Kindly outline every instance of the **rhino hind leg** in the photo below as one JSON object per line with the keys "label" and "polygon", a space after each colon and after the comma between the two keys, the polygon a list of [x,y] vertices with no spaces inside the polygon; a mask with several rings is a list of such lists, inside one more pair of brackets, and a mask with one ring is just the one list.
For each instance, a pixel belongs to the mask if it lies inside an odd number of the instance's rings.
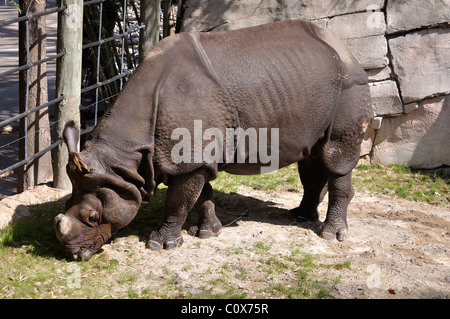
{"label": "rhino hind leg", "polygon": [[181,234],[182,227],[185,222],[188,213],[194,206],[201,195],[205,185],[210,181],[210,175],[208,171],[203,168],[192,173],[179,176],[173,176],[169,177],[168,186],[165,202],[165,211],[162,225],[160,229],[151,233],[146,244],[146,247],[153,250],[168,249],[172,249],[182,245],[183,241]]}
{"label": "rhino hind leg", "polygon": [[222,225],[220,221],[217,217],[215,213],[214,196],[213,189],[210,183],[206,183],[199,198],[196,203],[194,207],[199,213],[199,221],[198,225],[190,227],[188,233],[193,236],[196,236],[203,239],[206,238],[215,237],[219,235],[222,229]]}
{"label": "rhino hind leg", "polygon": [[298,222],[312,221],[314,222],[319,220],[318,206],[322,201],[327,191],[328,173],[320,158],[314,158],[310,156],[298,163],[298,169],[300,177],[304,190],[304,194],[299,207],[292,209],[291,212],[296,218]]}
{"label": "rhino hind leg", "polygon": [[318,233],[321,237],[330,241],[336,239],[340,241],[344,240],[347,236],[348,228],[346,218],[348,205],[354,194],[353,188],[351,182],[351,173],[344,175],[338,175],[326,168],[320,158],[312,158],[310,157],[298,163],[298,167],[302,184],[304,188],[304,194],[299,207],[291,210],[298,222],[312,221],[315,222],[319,221],[318,206],[322,201],[327,192],[329,192],[329,204],[326,216],[325,221],[319,224]]}
{"label": "rhino hind leg", "polygon": [[328,184],[329,194],[329,203],[325,221],[320,225],[318,230],[321,237],[328,240],[332,240],[336,239],[342,241],[345,239],[348,233],[347,218],[347,208],[354,195],[354,190],[351,181],[351,173],[342,176],[331,174]]}
{"label": "rhino hind leg", "polygon": [[359,161],[360,151],[360,146],[371,114],[369,94],[367,86],[361,86],[355,85],[343,90],[340,101],[339,110],[331,128],[331,133],[328,140],[324,143],[321,157],[325,167],[328,172],[328,184],[329,200],[327,214],[325,221],[319,226],[319,234],[324,238],[330,240],[336,239],[340,241],[344,240],[348,234],[347,217],[347,209],[350,202],[354,195],[354,190],[352,185],[351,176],[352,171]]}

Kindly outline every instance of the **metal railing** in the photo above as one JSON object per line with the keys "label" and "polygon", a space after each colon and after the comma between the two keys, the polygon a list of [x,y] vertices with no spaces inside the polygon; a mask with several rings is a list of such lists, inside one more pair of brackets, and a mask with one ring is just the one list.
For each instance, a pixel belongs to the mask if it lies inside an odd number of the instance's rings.
{"label": "metal railing", "polygon": [[[82,50],[96,48],[96,60],[94,73],[96,77],[94,84],[87,81],[83,82],[88,84],[81,90],[82,95],[94,90],[95,102],[88,105],[81,105],[80,108],[82,111],[94,108],[94,118],[93,125],[84,128],[81,133],[82,135],[88,133],[97,125],[99,117],[98,115],[100,103],[104,103],[115,98],[118,93],[105,97],[100,100],[100,88],[116,81],[119,81],[119,91],[121,91],[125,79],[130,76],[138,64],[136,57],[132,68],[125,68],[125,64],[126,55],[137,56],[138,52],[137,44],[133,45],[131,36],[147,26],[143,24],[138,25],[136,16],[136,23],[130,23],[128,12],[129,12],[129,0],[118,0],[122,2],[121,21],[119,28],[120,32],[116,32],[111,36],[106,38],[102,38],[103,17],[105,0],[92,0],[84,3],[85,6],[99,4],[99,14],[98,37],[96,41],[83,44]],[[120,54],[119,65],[116,65],[117,70],[117,74],[109,78],[101,78],[102,71],[101,68],[101,46],[112,43],[119,47]],[[125,45],[127,41],[130,46]],[[132,5],[137,5],[133,1]],[[128,53],[126,51],[128,46]]]}
{"label": "metal railing", "polygon": [[[124,82],[137,66],[137,57],[131,64],[124,61],[130,56],[136,56],[138,52],[137,44],[133,42],[140,31],[146,26],[138,23],[137,16],[134,22],[130,22],[130,11],[136,14],[136,10],[129,10],[129,6],[137,4],[129,0],[120,0],[114,4],[119,4],[118,9],[122,19],[115,24],[114,35],[105,38],[103,30],[104,3],[112,0],[93,0],[84,2],[84,7],[91,6],[99,6],[98,29],[98,36],[96,41],[83,44],[83,50],[96,50],[96,57],[95,70],[89,70],[95,74],[95,81],[86,82],[81,91],[82,95],[94,94],[94,101],[80,104],[80,110],[92,110],[94,117],[92,125],[86,125],[81,134],[89,133],[97,124],[100,117],[99,112],[100,106],[107,107],[105,103],[112,100],[117,96],[118,92],[111,95],[105,96],[106,89],[101,93],[102,88],[118,80],[119,91],[121,90]],[[24,138],[26,147],[26,139],[32,134],[38,134],[39,132],[28,132],[27,127],[27,117],[34,112],[45,110],[60,103],[65,99],[62,94],[28,111],[28,99],[26,99],[25,111],[1,121],[0,130],[8,126],[17,127],[11,124],[20,120],[25,121],[25,132],[22,137],[3,143],[0,138],[0,178],[11,174],[18,168],[26,165],[30,162],[55,148],[61,143],[60,139],[52,140],[48,147],[24,158],[7,167],[3,167],[1,158],[6,155],[1,153],[11,153],[11,151],[5,152],[8,147],[10,148]],[[26,48],[27,62],[23,64],[0,73],[0,82],[7,77],[22,72],[26,72],[26,92],[27,98],[29,91],[29,70],[33,67],[59,59],[64,56],[67,52],[61,51],[51,55],[47,55],[37,61],[29,61],[30,45],[28,41],[30,29],[30,21],[39,17],[55,14],[60,14],[68,8],[64,6],[47,9],[43,12],[30,14],[29,9],[35,0],[31,0],[30,4],[22,17],[0,21],[0,27],[10,26],[21,22],[26,24]],[[118,47],[119,57],[114,63],[118,73],[109,78],[105,77],[101,60],[102,52],[101,48],[108,44]],[[54,118],[49,124],[51,132],[57,122]],[[14,152],[18,153],[18,145]],[[81,85],[81,83],[75,83],[72,85]],[[26,149],[24,154],[28,154]]]}
{"label": "metal railing", "polygon": [[[26,64],[12,68],[7,71],[0,73],[0,79],[10,75],[24,71],[26,72],[26,95],[28,96],[30,83],[29,82],[29,72],[31,68],[61,57],[66,53],[64,52],[59,52],[58,54],[46,57],[36,61],[30,61],[30,45],[29,41],[30,25],[31,20],[40,17],[64,11],[66,7],[60,7],[33,14],[29,13],[31,6],[35,0],[32,0],[25,11],[23,16],[16,18],[3,21],[0,21],[0,27],[4,27],[13,24],[23,22],[25,23],[26,37],[26,42],[25,46],[26,50]],[[62,101],[64,97],[58,97],[32,109],[28,109],[28,97],[25,100],[25,111],[17,115],[0,122],[0,129],[12,123],[21,119],[24,119],[24,136],[6,144],[0,146],[0,154],[3,147],[4,148],[10,146],[22,139],[24,139],[25,150],[23,154],[27,154],[27,140],[29,135],[27,121],[27,117],[31,114],[58,103]],[[0,176],[2,176],[6,173],[11,172],[21,166],[26,166],[29,162],[51,150],[61,142],[57,141],[52,144],[48,147],[31,156],[27,156],[22,160],[14,164],[0,170]]]}

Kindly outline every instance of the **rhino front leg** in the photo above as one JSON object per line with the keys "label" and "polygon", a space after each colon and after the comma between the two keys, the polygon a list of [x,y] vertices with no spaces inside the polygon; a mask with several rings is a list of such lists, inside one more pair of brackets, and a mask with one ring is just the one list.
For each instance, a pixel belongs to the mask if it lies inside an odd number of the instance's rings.
{"label": "rhino front leg", "polygon": [[163,249],[172,249],[182,245],[183,241],[181,234],[181,230],[184,223],[189,212],[197,201],[201,194],[205,184],[209,182],[209,173],[204,169],[200,169],[190,174],[179,176],[170,176],[168,183],[168,188],[165,201],[165,210],[163,223],[160,229],[151,233],[145,247],[155,250]]}
{"label": "rhino front leg", "polygon": [[199,222],[198,226],[192,226],[189,230],[189,234],[196,236],[200,238],[207,238],[219,235],[221,231],[222,225],[220,221],[215,214],[214,195],[213,189],[210,183],[206,183],[198,200],[194,207],[199,213]]}
{"label": "rhino front leg", "polygon": [[338,239],[336,240],[342,241],[346,238],[348,230],[347,221],[347,208],[354,195],[354,190],[351,181],[351,172],[346,175],[340,176],[332,174],[329,177],[328,183],[329,199],[328,209],[326,218],[319,228],[319,232],[322,238],[329,240]]}

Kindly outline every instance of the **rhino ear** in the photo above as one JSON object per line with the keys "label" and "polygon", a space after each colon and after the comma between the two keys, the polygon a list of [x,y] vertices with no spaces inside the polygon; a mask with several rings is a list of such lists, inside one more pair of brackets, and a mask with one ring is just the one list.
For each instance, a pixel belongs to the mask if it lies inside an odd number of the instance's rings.
{"label": "rhino ear", "polygon": [[79,130],[76,125],[77,124],[73,121],[68,121],[70,122],[67,122],[63,131],[63,137],[66,144],[70,153],[77,153],[78,144],[79,138]]}
{"label": "rhino ear", "polygon": [[68,172],[76,172],[80,173],[85,174],[89,172],[89,168],[87,166],[83,161],[77,152],[79,136],[79,131],[75,122],[70,120],[65,126],[63,133],[63,137],[66,144],[68,148],[69,153],[68,168]]}

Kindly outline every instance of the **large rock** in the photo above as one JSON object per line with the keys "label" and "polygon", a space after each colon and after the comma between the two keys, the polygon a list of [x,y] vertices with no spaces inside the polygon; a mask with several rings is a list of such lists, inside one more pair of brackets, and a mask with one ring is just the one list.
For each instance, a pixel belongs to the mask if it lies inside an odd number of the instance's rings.
{"label": "large rock", "polygon": [[407,103],[438,95],[450,93],[450,29],[431,29],[410,33],[404,36],[399,36],[389,40],[389,45],[392,57],[393,67],[393,71],[397,75],[400,86],[403,101]]}
{"label": "large rock", "polygon": [[[295,0],[287,1],[274,0],[275,3],[286,2],[295,3],[297,8],[301,14],[301,18],[306,19],[314,19],[352,13],[365,11],[372,12],[372,10],[378,10],[384,6],[384,0],[363,0],[353,1],[331,0]],[[261,2],[260,0],[256,2]]]}
{"label": "large rock", "polygon": [[[379,8],[383,5],[383,1],[364,0],[358,1],[348,1],[326,0],[317,1],[279,0],[248,0],[244,1],[232,0],[218,0],[214,1],[198,0],[190,0],[184,15],[183,31],[214,31],[233,30],[292,18],[309,20],[316,19],[315,21],[322,25],[326,24],[326,20],[319,18],[332,16],[327,25],[346,45],[351,54],[358,60],[365,69],[383,68],[389,64],[387,39],[384,37],[385,29],[384,13],[377,11],[373,12],[369,9]],[[347,13],[369,10],[370,11],[351,14]],[[347,14],[342,16],[334,16],[338,14]]]}
{"label": "large rock", "polygon": [[371,152],[373,147],[373,143],[376,135],[376,130],[371,127],[370,126],[367,130],[362,143],[361,145],[360,156],[361,157],[368,155],[370,155]]}
{"label": "large rock", "polygon": [[380,8],[384,5],[384,0],[364,0],[352,1],[330,0],[263,0],[247,0],[243,1],[239,0],[189,0],[184,14],[183,31],[229,30],[287,19],[299,19],[310,20],[357,12],[369,11]]}
{"label": "large rock", "polygon": [[390,63],[387,56],[388,52],[387,42],[384,36],[386,30],[384,16],[383,12],[364,12],[333,17],[328,21],[327,26],[333,33],[345,43],[348,49],[352,54],[365,69],[381,68],[386,66]]}
{"label": "large rock", "polygon": [[349,51],[362,66],[365,69],[372,69],[385,67],[389,64],[388,53],[388,46],[386,38],[382,34],[377,36],[373,36],[358,38],[343,39],[342,41],[346,46]]}
{"label": "large rock", "polygon": [[364,37],[380,35],[384,35],[386,29],[385,20],[383,12],[365,12],[361,13],[357,13],[333,17],[328,21],[327,26],[338,38],[343,39],[359,38]]}
{"label": "large rock", "polygon": [[433,0],[429,1],[417,0],[396,0],[387,2],[387,33],[393,33],[403,31],[411,30],[443,23],[448,25],[450,20],[450,0]]}
{"label": "large rock", "polygon": [[33,188],[22,193],[3,198],[0,202],[0,230],[8,226],[11,221],[14,220],[29,216],[31,215],[30,206],[38,206],[47,202],[59,200],[72,192],[68,190],[61,190],[49,187],[45,185],[40,185]]}
{"label": "large rock", "polygon": [[390,78],[391,78],[391,74],[392,72],[389,66],[385,66],[387,67],[372,69],[366,70],[366,72],[368,76],[369,82],[373,82],[386,80]]}
{"label": "large rock", "polygon": [[392,164],[402,164],[414,167],[425,168],[433,168],[445,165],[450,165],[450,96],[443,96],[421,101],[417,109],[403,116],[391,118],[384,118],[381,127],[377,132],[374,144],[372,162],[385,165]]}
{"label": "large rock", "polygon": [[370,83],[369,85],[371,96],[372,103],[372,107],[374,112],[374,116],[396,115],[403,113],[403,106],[401,101],[399,95],[396,83],[390,79],[386,81]]}

